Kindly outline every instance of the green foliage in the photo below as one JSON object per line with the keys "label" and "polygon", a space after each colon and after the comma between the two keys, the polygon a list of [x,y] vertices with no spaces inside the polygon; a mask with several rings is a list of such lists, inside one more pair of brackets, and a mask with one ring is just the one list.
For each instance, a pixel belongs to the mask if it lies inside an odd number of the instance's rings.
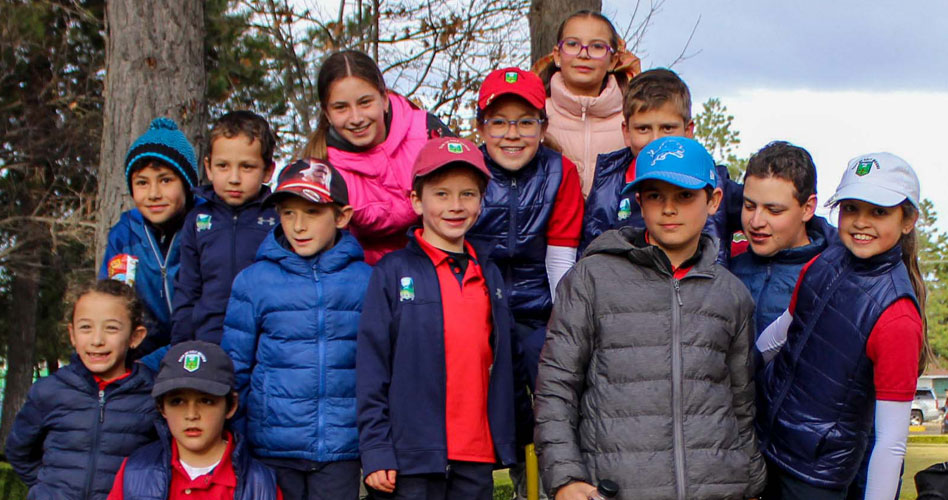
{"label": "green foliage", "polygon": [[19,478],[8,463],[4,462],[0,462],[0,498],[11,500],[21,500],[26,498],[28,492],[28,488]]}
{"label": "green foliage", "polygon": [[938,218],[931,201],[926,199],[921,202],[919,220],[916,227],[919,233],[919,260],[928,293],[926,308],[929,341],[933,351],[942,365],[948,358],[948,234],[937,230],[936,225]]}
{"label": "green foliage", "polygon": [[722,104],[719,98],[711,98],[702,105],[703,111],[694,116],[695,128],[695,139],[702,143],[718,163],[726,164],[731,178],[740,181],[746,168],[748,158],[739,158],[735,153],[735,149],[740,143],[740,131],[731,128],[734,116],[727,113],[727,107]]}

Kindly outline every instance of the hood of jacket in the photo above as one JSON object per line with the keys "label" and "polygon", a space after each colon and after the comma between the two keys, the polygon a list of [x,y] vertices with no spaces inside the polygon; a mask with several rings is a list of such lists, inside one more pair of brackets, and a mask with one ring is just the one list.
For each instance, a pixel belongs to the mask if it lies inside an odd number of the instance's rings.
{"label": "hood of jacket", "polygon": [[[591,243],[584,253],[583,258],[596,254],[627,255],[631,262],[641,265],[647,266],[672,273],[669,261],[662,250],[658,246],[650,245],[642,247],[636,245],[635,241],[645,230],[641,228],[628,226],[615,230],[607,231]],[[715,262],[718,252],[718,244],[716,240],[706,233],[702,232],[700,236],[699,245],[700,256],[693,268],[695,272],[713,275]]]}
{"label": "hood of jacket", "polygon": [[623,95],[613,75],[608,76],[606,85],[598,96],[578,96],[571,93],[567,88],[560,72],[556,72],[552,77],[550,83],[550,97],[556,108],[563,112],[579,117],[583,114],[584,107],[587,116],[593,116],[599,118],[606,118],[622,112],[623,102]]}
{"label": "hood of jacket", "polygon": [[282,226],[277,225],[267,236],[261,244],[256,255],[256,261],[270,261],[291,272],[309,277],[314,264],[320,272],[334,272],[347,267],[350,263],[364,260],[363,250],[354,237],[347,230],[338,230],[335,245],[331,248],[311,257],[302,257],[280,243],[286,239]]}

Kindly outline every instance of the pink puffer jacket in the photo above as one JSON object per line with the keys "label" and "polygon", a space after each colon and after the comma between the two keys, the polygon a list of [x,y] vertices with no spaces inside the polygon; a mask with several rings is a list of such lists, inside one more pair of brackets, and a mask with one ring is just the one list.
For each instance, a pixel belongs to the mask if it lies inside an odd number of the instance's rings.
{"label": "pink puffer jacket", "polygon": [[330,163],[339,170],[347,185],[350,204],[355,210],[348,229],[357,239],[364,249],[366,262],[373,266],[384,254],[404,247],[407,242],[407,229],[420,221],[410,204],[411,178],[412,167],[419,151],[428,139],[426,111],[412,106],[403,96],[389,92],[389,100],[391,104],[391,121],[385,141],[369,150],[360,152],[349,152],[331,146],[327,148]]}
{"label": "pink puffer jacket", "polygon": [[547,132],[563,149],[563,154],[575,163],[579,172],[583,196],[587,197],[593,181],[597,155],[618,150],[625,147],[621,126],[623,120],[622,111],[623,99],[622,92],[614,77],[610,75],[606,86],[598,97],[576,96],[568,91],[561,75],[558,71],[552,77],[550,86],[551,94],[545,103],[549,121]]}

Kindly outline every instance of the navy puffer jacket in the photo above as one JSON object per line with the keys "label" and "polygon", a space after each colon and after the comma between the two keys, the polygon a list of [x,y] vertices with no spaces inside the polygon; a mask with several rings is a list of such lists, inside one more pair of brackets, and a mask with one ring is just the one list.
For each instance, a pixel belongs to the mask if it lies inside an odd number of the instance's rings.
{"label": "navy puffer jacket", "polygon": [[[605,231],[628,226],[642,228],[644,224],[639,206],[635,199],[634,192],[621,193],[626,184],[625,179],[626,173],[635,158],[630,147],[610,153],[600,154],[597,159],[593,185],[586,200],[583,222],[583,231],[578,251],[581,255],[589,244]],[[716,170],[718,186],[723,190],[723,198],[717,212],[708,218],[705,227],[705,232],[717,238],[719,242],[718,254],[716,263],[728,268],[730,255],[730,244],[733,232],[740,230],[740,212],[742,204],[743,186],[731,180],[726,167],[718,164]]]}
{"label": "navy puffer jacket", "polygon": [[114,477],[124,458],[156,437],[155,428],[156,408],[150,393],[154,374],[137,362],[128,377],[112,382],[101,392],[91,373],[74,353],[69,365],[38,381],[31,387],[25,404],[17,415],[6,445],[7,459],[21,478],[30,488],[27,498],[31,500],[84,500],[105,499],[110,491]]}
{"label": "navy puffer jacket", "polygon": [[234,361],[237,387],[242,402],[234,427],[247,435],[254,455],[264,457],[304,459],[317,462],[358,459],[358,433],[356,419],[355,365],[357,329],[371,269],[364,261],[362,247],[348,232],[340,231],[335,246],[309,258],[303,258],[287,248],[282,228],[278,226],[261,244],[255,263],[240,273],[235,281],[224,324],[225,331],[222,346]]}
{"label": "navy puffer jacket", "polygon": [[211,186],[202,186],[194,189],[195,194],[208,201],[204,205],[195,207],[188,213],[181,231],[181,265],[175,282],[174,307],[171,344],[175,344],[187,340],[201,340],[220,344],[225,313],[233,282],[238,273],[253,262],[260,244],[278,222],[275,210],[263,206],[263,201],[269,193],[269,187],[262,187],[258,197],[239,207],[231,207],[218,197]]}
{"label": "navy puffer jacket", "polygon": [[758,337],[764,329],[787,309],[800,272],[803,266],[838,239],[837,230],[822,217],[814,216],[807,224],[807,233],[811,242],[806,246],[782,250],[769,257],[758,256],[750,250],[733,258],[730,269],[747,287],[755,301],[756,307],[755,318]]}

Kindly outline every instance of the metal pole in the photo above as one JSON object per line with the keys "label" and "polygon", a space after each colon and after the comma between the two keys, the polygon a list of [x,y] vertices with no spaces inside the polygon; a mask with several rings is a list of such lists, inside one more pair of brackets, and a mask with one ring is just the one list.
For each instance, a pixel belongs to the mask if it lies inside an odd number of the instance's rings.
{"label": "metal pole", "polygon": [[525,474],[526,478],[526,486],[527,500],[539,500],[539,474],[537,457],[535,453],[534,445],[532,443],[527,445],[525,450],[526,460]]}

